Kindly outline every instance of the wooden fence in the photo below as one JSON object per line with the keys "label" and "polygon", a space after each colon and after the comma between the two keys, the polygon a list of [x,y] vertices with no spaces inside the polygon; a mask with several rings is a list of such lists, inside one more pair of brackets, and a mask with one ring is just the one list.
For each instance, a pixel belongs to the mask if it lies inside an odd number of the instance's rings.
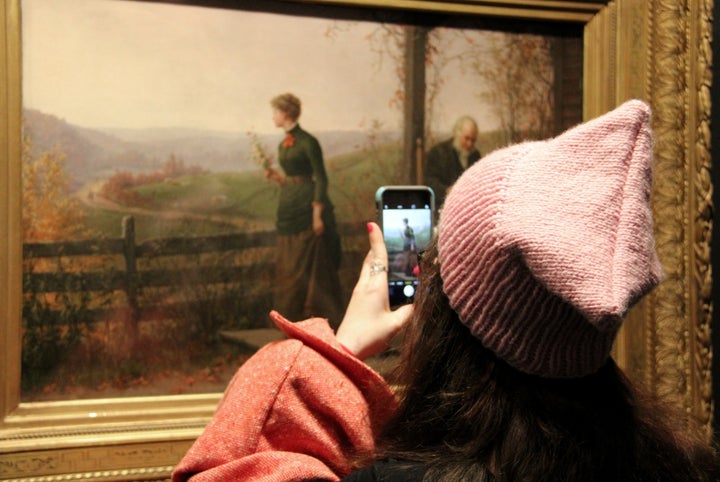
{"label": "wooden fence", "polygon": [[[249,303],[258,303],[257,296],[264,297],[266,305],[271,299],[272,276],[274,255],[266,255],[249,263],[210,264],[177,262],[174,267],[148,268],[140,260],[174,256],[185,259],[208,253],[241,252],[254,248],[268,248],[274,250],[276,236],[274,231],[252,232],[200,237],[185,237],[154,239],[136,243],[134,217],[126,216],[122,222],[122,234],[121,238],[98,239],[51,243],[24,243],[23,248],[23,260],[113,256],[122,258],[122,269],[114,267],[88,271],[58,270],[42,272],[26,271],[23,280],[25,293],[37,294],[71,292],[124,292],[126,299],[125,316],[131,330],[140,320],[152,318],[154,313],[163,312],[156,306],[141,306],[140,295],[143,289],[177,286],[181,283],[223,284],[243,282],[258,284],[258,274],[270,279],[266,287],[261,287],[261,293],[247,294],[253,298]],[[358,272],[358,268],[366,249],[365,233],[355,225],[340,225],[340,232],[343,239],[343,268],[346,272],[344,291],[349,292]]]}

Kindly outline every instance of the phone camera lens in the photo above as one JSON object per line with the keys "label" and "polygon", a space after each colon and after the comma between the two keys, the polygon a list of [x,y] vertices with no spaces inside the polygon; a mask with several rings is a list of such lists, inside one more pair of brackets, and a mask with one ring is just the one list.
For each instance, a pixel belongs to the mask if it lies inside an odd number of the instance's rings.
{"label": "phone camera lens", "polygon": [[411,298],[415,293],[415,288],[413,285],[409,284],[405,285],[403,289],[403,293],[407,298]]}

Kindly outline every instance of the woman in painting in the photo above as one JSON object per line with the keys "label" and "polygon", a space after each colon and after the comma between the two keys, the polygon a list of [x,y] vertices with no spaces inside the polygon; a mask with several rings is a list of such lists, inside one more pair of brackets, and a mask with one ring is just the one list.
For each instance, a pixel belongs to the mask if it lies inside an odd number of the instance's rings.
{"label": "woman in painting", "polygon": [[340,322],[344,309],[338,271],[341,255],[340,240],[337,232],[333,206],[328,195],[328,179],[324,164],[321,146],[315,137],[301,128],[298,122],[301,112],[301,100],[289,92],[271,99],[275,126],[284,130],[285,136],[278,149],[278,159],[282,172],[271,167],[266,168],[265,176],[280,185],[280,195],[276,223],[278,238],[274,292],[274,307],[288,318],[298,320],[313,316],[327,318],[334,327]]}
{"label": "woman in painting", "polygon": [[408,218],[403,218],[403,229],[401,233],[403,241],[403,251],[405,258],[405,275],[411,275],[415,274],[415,268],[418,263],[416,242],[414,230],[409,224]]}

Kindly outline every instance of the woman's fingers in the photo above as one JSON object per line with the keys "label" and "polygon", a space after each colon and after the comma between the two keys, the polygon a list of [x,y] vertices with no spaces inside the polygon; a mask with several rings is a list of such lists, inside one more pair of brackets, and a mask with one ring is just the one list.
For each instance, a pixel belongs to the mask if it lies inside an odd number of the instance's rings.
{"label": "woman's fingers", "polygon": [[387,282],[388,260],[387,252],[381,229],[375,222],[368,222],[367,227],[369,235],[370,249],[364,261],[361,273],[362,277],[366,279],[370,278],[374,280],[377,279]]}
{"label": "woman's fingers", "polygon": [[343,321],[338,329],[336,336],[339,341],[360,358],[363,359],[378,353],[385,349],[392,338],[397,333],[408,318],[412,310],[412,306],[406,306],[392,312],[389,305],[387,278],[388,272],[388,257],[381,230],[376,223],[371,222],[367,224],[370,248],[363,264],[358,282],[355,287]]}
{"label": "woman's fingers", "polygon": [[369,235],[370,249],[374,257],[386,263],[387,261],[387,252],[382,232],[378,225],[374,222],[368,222],[367,227]]}

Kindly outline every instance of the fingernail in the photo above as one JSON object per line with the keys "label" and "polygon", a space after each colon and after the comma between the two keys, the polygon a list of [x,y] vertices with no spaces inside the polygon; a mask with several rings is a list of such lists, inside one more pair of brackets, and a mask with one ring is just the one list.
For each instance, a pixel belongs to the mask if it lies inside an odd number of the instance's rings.
{"label": "fingernail", "polygon": [[368,233],[371,233],[373,231],[373,227],[372,223],[368,222],[366,225]]}

